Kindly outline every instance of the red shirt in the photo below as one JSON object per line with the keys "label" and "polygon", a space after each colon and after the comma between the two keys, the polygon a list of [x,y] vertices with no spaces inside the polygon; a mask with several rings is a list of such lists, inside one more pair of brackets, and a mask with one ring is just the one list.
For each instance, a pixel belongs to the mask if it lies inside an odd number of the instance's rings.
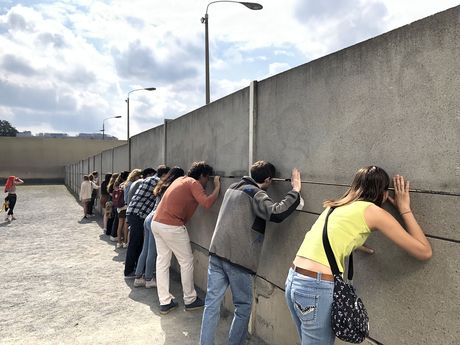
{"label": "red shirt", "polygon": [[180,177],[173,182],[166,191],[162,198],[160,203],[157,208],[153,220],[163,224],[178,226],[185,225],[193,215],[198,205],[200,205],[206,208],[210,208],[218,196],[208,196],[200,182],[190,177]]}

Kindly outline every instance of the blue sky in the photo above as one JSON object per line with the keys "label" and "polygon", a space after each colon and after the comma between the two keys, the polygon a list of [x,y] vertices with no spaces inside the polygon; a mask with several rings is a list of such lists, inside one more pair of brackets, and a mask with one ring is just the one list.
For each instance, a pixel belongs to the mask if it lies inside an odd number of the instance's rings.
{"label": "blue sky", "polygon": [[[0,0],[0,119],[10,121],[17,129],[38,132],[99,132],[103,119],[117,114],[124,117],[106,121],[106,132],[122,139],[126,139],[126,95],[131,90],[144,87],[156,87],[157,91],[132,93],[130,97],[131,131],[133,135],[162,123],[164,118],[175,118],[204,105],[204,25],[200,22],[209,1],[195,0],[133,0],[93,1],[89,0],[33,1]],[[457,5],[458,1],[442,0],[434,1],[422,0],[415,2],[392,0],[266,0],[262,0],[263,10],[253,12],[240,4],[228,3],[216,3],[209,7],[210,54],[211,64],[211,100],[215,100],[248,85],[251,80],[260,80],[427,16]]]}

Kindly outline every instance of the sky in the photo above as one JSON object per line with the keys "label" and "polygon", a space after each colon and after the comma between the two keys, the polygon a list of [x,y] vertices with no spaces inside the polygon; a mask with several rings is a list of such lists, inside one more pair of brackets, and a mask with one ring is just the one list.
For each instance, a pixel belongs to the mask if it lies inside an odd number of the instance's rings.
{"label": "sky", "polygon": [[[20,131],[45,132],[63,132],[73,135],[80,133],[98,133],[101,129],[105,118],[116,116],[123,118],[105,120],[105,132],[126,140],[126,99],[129,91],[140,88],[156,87],[156,91],[137,91],[130,93],[130,134],[134,135],[163,123],[164,118],[173,119],[205,105],[204,26],[200,20],[205,14],[208,0],[114,0],[110,1],[72,0],[0,0],[0,120],[7,120]],[[441,0],[402,1],[398,0],[260,0],[263,10],[253,11],[237,3],[214,3],[208,7],[210,47],[211,102],[245,87],[253,80],[261,80],[425,17],[458,5],[459,1]]]}

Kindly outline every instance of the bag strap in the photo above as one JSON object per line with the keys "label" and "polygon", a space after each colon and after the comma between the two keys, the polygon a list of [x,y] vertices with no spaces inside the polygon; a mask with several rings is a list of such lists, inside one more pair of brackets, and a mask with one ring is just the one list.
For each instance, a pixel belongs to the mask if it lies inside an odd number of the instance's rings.
{"label": "bag strap", "polygon": [[[333,274],[336,275],[340,275],[342,272],[339,271],[337,263],[332,249],[328,238],[327,229],[328,220],[331,213],[334,211],[335,207],[331,207],[326,216],[325,222],[324,224],[322,237],[324,250],[325,250],[328,261]],[[353,277],[353,257],[351,252],[349,257],[348,272],[348,280],[351,281]]]}

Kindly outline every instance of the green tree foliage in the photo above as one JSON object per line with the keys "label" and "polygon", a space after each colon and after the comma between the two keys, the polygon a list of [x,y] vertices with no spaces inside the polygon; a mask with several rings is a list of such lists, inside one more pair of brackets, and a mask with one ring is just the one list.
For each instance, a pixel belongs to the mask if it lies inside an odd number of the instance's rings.
{"label": "green tree foliage", "polygon": [[0,136],[14,137],[16,136],[18,132],[17,129],[12,126],[8,121],[4,120],[0,120]]}

